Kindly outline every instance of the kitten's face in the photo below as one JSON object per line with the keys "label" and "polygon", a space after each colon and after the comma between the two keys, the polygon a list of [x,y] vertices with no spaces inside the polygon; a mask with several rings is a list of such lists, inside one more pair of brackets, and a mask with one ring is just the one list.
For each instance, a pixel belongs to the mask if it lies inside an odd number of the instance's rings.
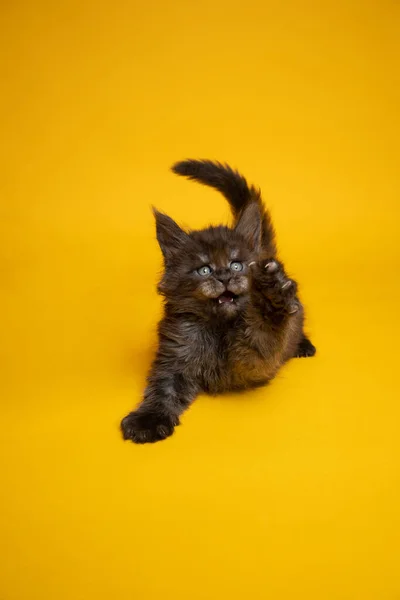
{"label": "kitten's face", "polygon": [[181,253],[177,255],[171,264],[167,264],[162,289],[168,298],[183,311],[190,311],[199,312],[226,317],[234,317],[243,306],[246,301],[249,288],[249,262],[251,262],[251,254],[248,248],[230,230],[223,228],[213,228],[205,231],[193,232],[190,236],[190,240]]}
{"label": "kitten's face", "polygon": [[157,213],[157,235],[165,260],[165,271],[159,289],[178,312],[190,312],[204,316],[216,316],[222,318],[233,318],[241,311],[247,302],[250,285],[250,263],[256,259],[256,250],[240,231],[230,229],[226,227],[211,227],[205,230],[186,233],[182,230],[168,217]]}

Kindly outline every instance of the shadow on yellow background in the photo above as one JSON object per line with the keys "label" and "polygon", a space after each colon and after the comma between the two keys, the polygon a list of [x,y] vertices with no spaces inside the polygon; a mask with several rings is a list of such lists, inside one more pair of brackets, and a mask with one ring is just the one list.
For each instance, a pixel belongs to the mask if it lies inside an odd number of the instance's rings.
{"label": "shadow on yellow background", "polygon": [[[324,600],[394,600],[400,598],[398,318],[399,299],[399,4],[393,1],[336,2],[184,1],[16,2],[3,3],[0,40],[2,61],[1,126],[1,366],[2,468],[0,600],[109,600],[114,598]],[[206,157],[227,161],[260,186],[274,217],[283,259],[300,284],[308,315],[308,329],[319,351],[315,359],[291,361],[269,388],[239,396],[198,399],[171,440],[140,448],[121,440],[118,421],[139,401],[154,347],[160,303],[154,287],[161,264],[150,209],[151,203],[192,227],[229,220],[228,207],[217,193],[174,177],[168,170],[173,161],[187,157]]]}

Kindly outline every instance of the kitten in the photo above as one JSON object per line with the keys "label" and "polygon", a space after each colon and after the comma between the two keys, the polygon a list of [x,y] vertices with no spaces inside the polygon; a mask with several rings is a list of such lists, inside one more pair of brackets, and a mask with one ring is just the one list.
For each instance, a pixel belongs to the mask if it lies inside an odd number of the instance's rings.
{"label": "kitten", "polygon": [[277,259],[274,231],[269,214],[262,203],[260,191],[249,185],[242,176],[228,166],[206,160],[187,160],[174,165],[172,169],[175,173],[217,189],[226,197],[233,211],[234,223],[232,228],[221,226],[186,232],[168,216],[154,210],[157,238],[163,254],[165,268],[158,290],[165,298],[164,316],[159,325],[159,348],[148,377],[148,383],[142,403],[121,421],[123,437],[137,443],[155,442],[172,435],[181,415],[201,391],[214,395],[221,392],[251,389],[269,382],[284,363],[292,357],[313,356],[316,350],[303,331],[304,311],[297,295],[297,284],[286,276],[283,264]]}

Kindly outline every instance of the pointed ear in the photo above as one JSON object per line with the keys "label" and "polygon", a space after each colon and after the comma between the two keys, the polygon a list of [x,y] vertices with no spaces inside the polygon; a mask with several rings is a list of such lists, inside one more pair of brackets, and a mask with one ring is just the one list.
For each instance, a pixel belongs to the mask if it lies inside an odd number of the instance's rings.
{"label": "pointed ear", "polygon": [[182,250],[185,245],[190,239],[187,233],[179,227],[175,221],[165,214],[161,213],[154,208],[153,209],[153,213],[155,217],[156,225],[156,233],[157,239],[165,259],[168,260],[172,258],[175,254]]}
{"label": "pointed ear", "polygon": [[255,202],[251,202],[243,209],[236,226],[235,231],[241,235],[246,241],[251,249],[255,251],[259,251],[261,247],[262,220],[259,205]]}

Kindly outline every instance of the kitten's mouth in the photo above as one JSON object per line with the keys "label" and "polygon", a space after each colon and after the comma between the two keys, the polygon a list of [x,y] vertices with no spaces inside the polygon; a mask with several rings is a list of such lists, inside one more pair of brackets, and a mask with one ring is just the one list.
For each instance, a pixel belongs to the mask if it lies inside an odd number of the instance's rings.
{"label": "kitten's mouth", "polygon": [[227,290],[217,298],[218,304],[233,303],[238,297],[237,295]]}

